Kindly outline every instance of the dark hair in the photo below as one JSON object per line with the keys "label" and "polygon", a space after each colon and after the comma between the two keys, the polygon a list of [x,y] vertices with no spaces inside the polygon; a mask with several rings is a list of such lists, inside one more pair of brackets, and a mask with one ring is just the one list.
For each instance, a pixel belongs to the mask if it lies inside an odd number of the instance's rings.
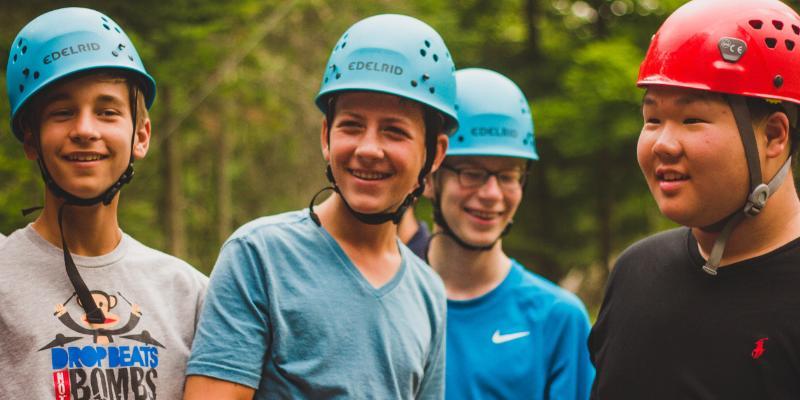
{"label": "dark hair", "polygon": [[[754,127],[761,123],[767,118],[774,113],[779,112],[786,114],[790,122],[790,151],[789,155],[794,156],[800,142],[800,132],[797,119],[798,106],[792,103],[784,102],[777,102],[773,103],[762,98],[751,97],[747,97],[746,101]],[[794,112],[787,111],[787,107],[792,107]],[[795,115],[794,122],[792,115]]]}

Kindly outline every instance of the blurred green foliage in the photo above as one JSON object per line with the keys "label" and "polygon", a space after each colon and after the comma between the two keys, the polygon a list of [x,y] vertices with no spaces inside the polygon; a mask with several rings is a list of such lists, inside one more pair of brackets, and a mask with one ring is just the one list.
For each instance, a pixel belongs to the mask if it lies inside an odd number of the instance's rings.
{"label": "blurred green foliage", "polygon": [[[580,292],[592,310],[597,306],[608,269],[614,257],[632,241],[670,225],[658,214],[634,158],[640,123],[640,90],[634,85],[639,65],[652,35],[666,16],[684,0],[383,0],[339,2],[320,0],[240,0],[233,2],[198,0],[112,2],[96,0],[72,2],[105,12],[126,29],[158,84],[158,96],[151,112],[154,128],[150,154],[138,164],[136,178],[123,192],[121,222],[123,229],[146,244],[180,256],[204,272],[210,272],[222,241],[238,226],[254,218],[306,206],[314,192],[325,185],[319,139],[321,116],[313,102],[329,52],[341,33],[354,22],[369,15],[391,12],[413,15],[429,23],[443,35],[459,68],[478,66],[497,70],[515,80],[530,99],[535,121],[537,146],[542,159],[534,165],[512,234],[504,240],[507,251],[530,268],[557,282],[568,274],[582,277]],[[33,164],[25,159],[20,145],[6,127],[0,138],[0,231],[7,234],[31,221],[18,211],[41,202],[43,185]],[[33,0],[4,4],[0,20],[0,53],[5,55],[17,30],[36,15],[63,5],[60,1]],[[0,126],[8,127],[8,102],[0,102]],[[423,201],[416,210],[419,217],[430,220],[430,206]]]}

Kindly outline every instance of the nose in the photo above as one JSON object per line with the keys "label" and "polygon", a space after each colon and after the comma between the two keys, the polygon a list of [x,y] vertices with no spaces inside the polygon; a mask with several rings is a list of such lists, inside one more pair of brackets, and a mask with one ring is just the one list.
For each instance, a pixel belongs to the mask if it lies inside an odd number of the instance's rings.
{"label": "nose", "polygon": [[669,124],[666,124],[658,133],[652,148],[653,153],[663,161],[673,161],[679,158],[682,153],[682,147],[677,135],[677,129]]}
{"label": "nose", "polygon": [[357,146],[355,150],[355,156],[361,159],[368,160],[377,160],[383,158],[384,154],[379,133],[377,128],[368,128],[364,134],[359,137]]}
{"label": "nose", "polygon": [[100,131],[99,131],[96,118],[93,112],[88,110],[82,110],[75,116],[74,123],[69,136],[72,141],[76,142],[96,140],[100,138]]}
{"label": "nose", "polygon": [[497,201],[502,200],[503,193],[496,176],[492,175],[487,180],[478,190],[478,196],[481,200],[488,201]]}

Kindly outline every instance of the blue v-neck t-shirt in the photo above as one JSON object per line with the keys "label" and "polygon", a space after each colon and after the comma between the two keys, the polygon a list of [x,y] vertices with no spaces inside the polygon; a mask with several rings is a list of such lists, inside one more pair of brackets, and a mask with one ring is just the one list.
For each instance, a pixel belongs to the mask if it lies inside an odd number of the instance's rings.
{"label": "blue v-neck t-shirt", "polygon": [[241,227],[226,241],[213,271],[186,375],[202,375],[237,383],[256,389],[255,399],[280,398],[310,398],[441,399],[444,391],[444,348],[446,301],[442,282],[428,266],[398,241],[402,262],[396,275],[380,288],[372,287],[329,233],[310,219],[308,209],[258,219]]}

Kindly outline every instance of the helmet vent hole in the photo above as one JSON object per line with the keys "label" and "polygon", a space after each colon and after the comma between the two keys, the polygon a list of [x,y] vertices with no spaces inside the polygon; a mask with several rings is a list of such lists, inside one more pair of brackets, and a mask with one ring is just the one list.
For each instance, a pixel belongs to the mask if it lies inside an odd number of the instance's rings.
{"label": "helmet vent hole", "polygon": [[464,136],[459,136],[458,139],[459,142],[463,142],[465,140]]}
{"label": "helmet vent hole", "polygon": [[792,51],[793,50],[795,46],[795,42],[787,39],[785,42],[786,48],[790,51]]}
{"label": "helmet vent hole", "polygon": [[750,20],[749,23],[754,29],[761,29],[763,22],[759,20]]}
{"label": "helmet vent hole", "polygon": [[343,42],[341,46],[342,49],[344,49],[347,43],[348,42]]}
{"label": "helmet vent hole", "polygon": [[416,80],[412,80],[410,83],[412,87],[416,87],[418,86],[418,82]]}
{"label": "helmet vent hole", "polygon": [[105,24],[103,24],[103,26],[106,30],[110,30],[110,29],[109,25]]}
{"label": "helmet vent hole", "polygon": [[434,61],[434,62],[438,62],[438,60],[439,58],[437,54],[433,54],[432,57]]}
{"label": "helmet vent hole", "polygon": [[28,77],[30,72],[28,68],[25,68],[22,72],[22,74],[26,77]]}
{"label": "helmet vent hole", "polygon": [[20,39],[18,42],[17,47],[21,47],[23,43],[23,39]]}
{"label": "helmet vent hole", "polygon": [[22,92],[24,91],[24,85],[20,84],[19,87],[19,91]]}
{"label": "helmet vent hole", "polygon": [[105,22],[108,22],[108,19],[107,18],[103,16],[103,17],[100,18]]}
{"label": "helmet vent hole", "polygon": [[792,29],[796,35],[800,35],[800,27],[799,27],[796,25],[792,25]]}
{"label": "helmet vent hole", "polygon": [[23,46],[21,50],[21,53],[24,54],[25,54],[27,50],[27,46]]}
{"label": "helmet vent hole", "polygon": [[783,22],[777,20],[773,20],[772,23],[774,27],[778,30],[782,30],[784,25]]}
{"label": "helmet vent hole", "polygon": [[326,77],[324,79],[324,83],[328,83],[329,79],[330,78]]}
{"label": "helmet vent hole", "polygon": [[40,73],[37,71],[35,71],[33,75],[34,79],[38,79],[40,77]]}
{"label": "helmet vent hole", "polygon": [[119,55],[119,54],[115,49],[113,52],[112,50],[112,54],[114,57],[118,57]]}
{"label": "helmet vent hole", "polygon": [[13,62],[15,63],[17,61],[18,57],[16,54],[13,56]]}
{"label": "helmet vent hole", "polygon": [[766,46],[772,49],[774,49],[775,48],[777,44],[777,40],[774,38],[766,38],[765,40]]}
{"label": "helmet vent hole", "polygon": [[114,28],[117,33],[121,33],[121,30],[117,27]]}
{"label": "helmet vent hole", "polygon": [[422,78],[422,81],[426,81],[430,79],[430,76],[427,74],[423,74],[421,78]]}
{"label": "helmet vent hole", "polygon": [[430,87],[429,90],[430,93],[433,94],[435,93],[435,87]]}
{"label": "helmet vent hole", "polygon": [[128,55],[128,59],[132,62],[134,62],[134,58],[130,55]]}
{"label": "helmet vent hole", "polygon": [[337,78],[337,80],[341,78],[341,73],[336,73],[335,78],[336,80]]}
{"label": "helmet vent hole", "polygon": [[425,57],[427,53],[425,49],[420,49],[420,53],[422,57]]}
{"label": "helmet vent hole", "polygon": [[455,103],[454,108],[457,112],[459,110],[459,106],[460,105],[456,104]]}
{"label": "helmet vent hole", "polygon": [[426,48],[430,48],[431,45],[429,40],[425,40],[424,43],[424,44]]}

